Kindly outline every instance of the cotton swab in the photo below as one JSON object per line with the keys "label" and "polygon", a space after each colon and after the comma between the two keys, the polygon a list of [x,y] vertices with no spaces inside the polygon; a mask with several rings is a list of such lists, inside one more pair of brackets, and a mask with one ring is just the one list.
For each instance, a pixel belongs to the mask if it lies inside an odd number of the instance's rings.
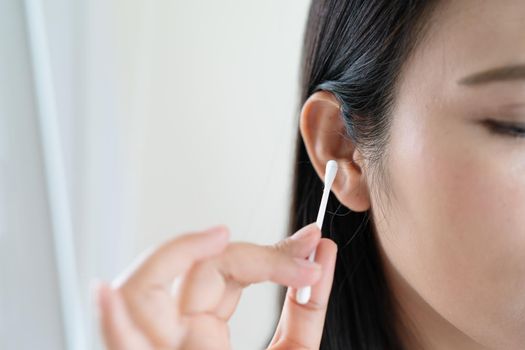
{"label": "cotton swab", "polygon": [[[321,230],[324,218],[330,191],[336,175],[338,167],[336,160],[329,160],[326,165],[325,174],[324,184],[324,188],[320,206],[316,222],[317,226]],[[309,301],[311,294],[311,286],[307,286],[297,290],[296,299],[299,304],[305,304]],[[309,261],[313,262],[315,258],[316,249],[315,248],[308,257]]]}

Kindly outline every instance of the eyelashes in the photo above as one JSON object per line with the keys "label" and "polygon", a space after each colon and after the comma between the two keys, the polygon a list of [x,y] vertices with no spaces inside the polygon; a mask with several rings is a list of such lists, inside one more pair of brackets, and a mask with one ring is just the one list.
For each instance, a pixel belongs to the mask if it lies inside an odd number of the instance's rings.
{"label": "eyelashes", "polygon": [[511,122],[502,121],[498,121],[493,119],[486,119],[481,122],[491,133],[503,136],[506,136],[514,138],[525,138],[525,124],[519,124]]}

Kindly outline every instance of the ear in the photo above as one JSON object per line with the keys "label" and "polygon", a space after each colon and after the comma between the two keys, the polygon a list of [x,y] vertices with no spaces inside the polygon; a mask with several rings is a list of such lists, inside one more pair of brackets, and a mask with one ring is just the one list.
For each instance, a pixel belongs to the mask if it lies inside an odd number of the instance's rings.
{"label": "ear", "polygon": [[317,91],[310,96],[302,107],[300,118],[300,131],[307,151],[314,168],[322,181],[327,161],[332,159],[338,162],[338,171],[332,187],[332,192],[341,203],[353,211],[358,212],[367,211],[370,207],[370,196],[363,170],[363,157],[346,134],[344,123],[340,109],[340,103],[332,93],[325,91]]}

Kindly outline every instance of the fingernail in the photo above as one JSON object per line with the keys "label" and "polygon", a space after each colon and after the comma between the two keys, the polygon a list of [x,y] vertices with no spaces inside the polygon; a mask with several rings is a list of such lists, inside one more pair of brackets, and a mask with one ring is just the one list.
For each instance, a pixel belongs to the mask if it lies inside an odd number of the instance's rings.
{"label": "fingernail", "polygon": [[310,229],[303,228],[295,233],[291,236],[289,237],[293,240],[298,240],[303,239],[313,234],[314,230],[310,228]]}
{"label": "fingernail", "polygon": [[310,260],[301,258],[293,258],[299,266],[303,267],[316,269],[320,270],[321,269],[321,265],[315,262],[311,262]]}

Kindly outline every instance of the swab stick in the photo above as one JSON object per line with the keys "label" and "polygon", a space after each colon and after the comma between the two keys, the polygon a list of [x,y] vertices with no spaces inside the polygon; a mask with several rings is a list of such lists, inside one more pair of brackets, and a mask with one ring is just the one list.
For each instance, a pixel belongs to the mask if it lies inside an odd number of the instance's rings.
{"label": "swab stick", "polygon": [[[336,175],[338,167],[336,160],[329,160],[326,165],[324,184],[324,188],[320,206],[316,222],[317,226],[321,230],[324,218],[330,191]],[[296,299],[299,304],[306,304],[310,300],[311,292],[311,286],[307,286],[297,290]],[[315,259],[316,249],[314,249],[308,258],[312,263]]]}

